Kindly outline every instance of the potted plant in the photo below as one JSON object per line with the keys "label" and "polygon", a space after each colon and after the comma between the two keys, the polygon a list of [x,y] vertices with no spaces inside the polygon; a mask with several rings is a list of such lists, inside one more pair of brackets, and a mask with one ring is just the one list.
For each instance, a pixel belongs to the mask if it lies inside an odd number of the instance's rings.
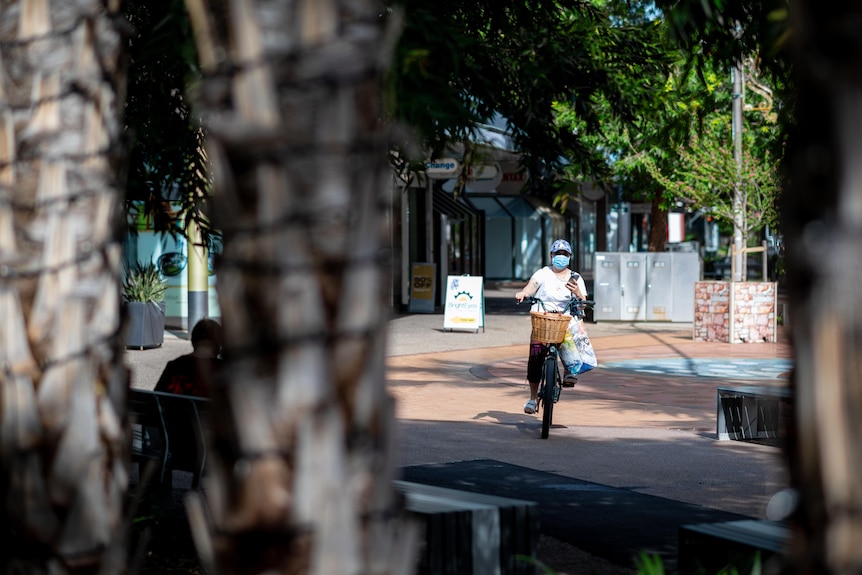
{"label": "potted plant", "polygon": [[137,262],[134,268],[126,271],[122,286],[125,313],[127,318],[126,348],[147,349],[161,346],[164,340],[165,317],[163,303],[164,293],[167,287],[156,264]]}

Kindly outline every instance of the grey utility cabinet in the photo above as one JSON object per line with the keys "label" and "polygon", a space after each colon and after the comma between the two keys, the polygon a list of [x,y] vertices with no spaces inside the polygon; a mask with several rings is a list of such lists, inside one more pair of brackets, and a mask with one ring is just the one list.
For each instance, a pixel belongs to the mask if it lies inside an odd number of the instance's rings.
{"label": "grey utility cabinet", "polygon": [[697,252],[596,252],[595,257],[595,274],[593,295],[596,302],[594,316],[595,321],[655,321],[692,322],[694,318],[694,284],[701,279],[701,260]]}

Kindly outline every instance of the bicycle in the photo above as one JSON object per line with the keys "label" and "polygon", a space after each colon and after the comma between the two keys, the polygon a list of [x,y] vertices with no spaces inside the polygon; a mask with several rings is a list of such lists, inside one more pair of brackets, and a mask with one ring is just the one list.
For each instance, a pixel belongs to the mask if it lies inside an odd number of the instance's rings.
{"label": "bicycle", "polygon": [[574,296],[569,301],[560,311],[548,311],[543,300],[530,296],[524,299],[532,306],[538,304],[546,313],[530,312],[533,323],[533,331],[531,339],[548,346],[548,351],[543,363],[538,393],[538,397],[542,407],[542,429],[541,438],[547,440],[552,422],[554,404],[558,401],[562,388],[562,377],[560,371],[559,350],[558,346],[563,342],[571,317],[565,313],[570,310],[576,317],[583,318],[585,309],[596,304],[591,300],[581,300]]}

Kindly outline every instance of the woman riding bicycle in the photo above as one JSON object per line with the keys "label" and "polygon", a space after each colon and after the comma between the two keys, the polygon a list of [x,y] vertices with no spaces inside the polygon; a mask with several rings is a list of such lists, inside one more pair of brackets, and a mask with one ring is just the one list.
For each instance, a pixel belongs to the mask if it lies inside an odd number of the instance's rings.
{"label": "woman riding bicycle", "polygon": [[[581,275],[569,269],[572,253],[571,245],[565,239],[556,239],[550,248],[551,264],[536,271],[522,290],[515,293],[515,298],[519,303],[528,297],[535,297],[543,302],[544,308],[535,303],[534,310],[561,311],[570,300],[573,294],[579,299],[584,300],[587,290]],[[527,376],[530,388],[530,398],[523,407],[526,414],[535,414],[538,408],[538,392],[543,362],[549,346],[535,341],[531,341],[528,361]],[[567,373],[562,384],[566,387],[572,387],[577,381],[575,374]]]}

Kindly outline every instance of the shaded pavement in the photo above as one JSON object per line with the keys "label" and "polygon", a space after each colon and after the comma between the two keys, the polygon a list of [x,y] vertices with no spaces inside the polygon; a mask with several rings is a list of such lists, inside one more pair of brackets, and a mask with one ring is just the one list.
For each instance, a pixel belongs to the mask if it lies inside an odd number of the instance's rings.
{"label": "shaded pavement", "polygon": [[[529,395],[525,379],[527,343],[469,348],[470,338],[482,339],[510,321],[523,342],[529,332],[529,317],[510,316],[487,315],[485,333],[447,333],[462,349],[389,357],[389,386],[397,401],[401,466],[406,480],[538,502],[542,533],[618,565],[632,569],[639,551],[658,553],[671,573],[676,566],[678,531],[680,525],[745,518],[765,519],[770,498],[788,484],[780,447],[749,442],[716,440],[716,387],[731,385],[788,385],[791,352],[783,331],[777,344],[727,344],[692,342],[691,324],[586,324],[601,366],[581,376],[577,387],[563,390],[548,440],[540,440],[541,416],[524,414],[522,407]],[[430,318],[425,320],[426,347],[432,345],[438,329]],[[392,338],[408,330],[394,322]]]}
{"label": "shaded pavement", "polygon": [[[487,313],[483,330],[465,332],[444,330],[442,313],[393,316],[388,326],[388,386],[396,401],[398,460],[405,480],[538,501],[543,534],[629,569],[638,550],[659,552],[671,571],[676,562],[676,531],[679,525],[741,517],[765,519],[770,498],[787,484],[786,470],[779,447],[748,442],[716,440],[716,387],[737,384],[788,385],[791,350],[782,331],[776,344],[717,344],[692,341],[692,324],[602,322],[586,326],[598,355],[599,368],[582,375],[576,388],[565,389],[554,411],[554,425],[547,440],[540,439],[541,417],[522,413],[529,394],[525,379],[529,318],[527,310],[511,302],[512,285],[486,291]],[[152,387],[166,361],[191,350],[183,332],[169,332],[162,349],[125,352],[135,387]],[[727,368],[733,360],[750,360]]]}

